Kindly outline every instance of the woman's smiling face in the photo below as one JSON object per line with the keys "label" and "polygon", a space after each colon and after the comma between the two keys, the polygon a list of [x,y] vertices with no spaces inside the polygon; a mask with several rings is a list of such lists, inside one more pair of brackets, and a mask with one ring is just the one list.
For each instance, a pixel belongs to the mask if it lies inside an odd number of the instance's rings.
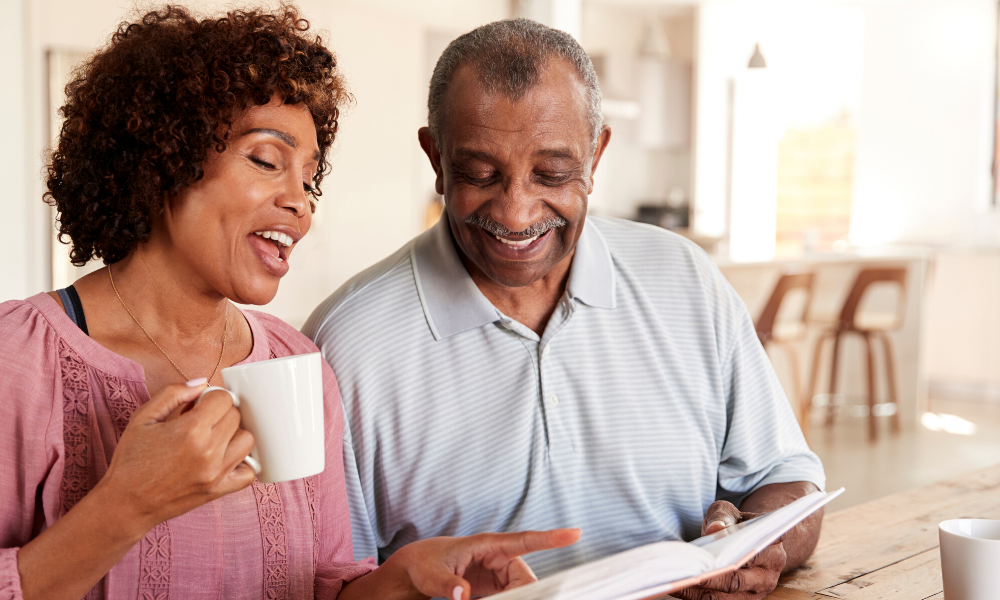
{"label": "woman's smiling face", "polygon": [[247,109],[235,122],[223,153],[212,152],[203,165],[204,176],[167,202],[163,214],[155,221],[153,237],[168,245],[172,256],[209,288],[237,302],[248,304],[267,304],[276,294],[279,281],[288,271],[290,256],[295,245],[310,229],[312,210],[311,186],[319,159],[316,129],[309,109],[303,104],[287,105],[275,98],[268,104]]}

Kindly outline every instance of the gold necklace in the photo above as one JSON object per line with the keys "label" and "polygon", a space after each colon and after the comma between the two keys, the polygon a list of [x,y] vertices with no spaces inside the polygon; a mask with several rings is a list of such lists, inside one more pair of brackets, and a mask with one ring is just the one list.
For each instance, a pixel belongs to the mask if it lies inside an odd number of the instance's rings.
{"label": "gold necklace", "polygon": [[[149,340],[163,355],[186,381],[191,380],[148,333],[125,303],[117,289],[109,265],[108,272],[112,287],[122,306],[128,313],[132,319]],[[226,308],[226,315],[224,327],[224,333],[222,341],[222,349],[216,365],[208,381],[211,382],[218,370],[225,352],[226,343],[228,331],[228,302]]]}

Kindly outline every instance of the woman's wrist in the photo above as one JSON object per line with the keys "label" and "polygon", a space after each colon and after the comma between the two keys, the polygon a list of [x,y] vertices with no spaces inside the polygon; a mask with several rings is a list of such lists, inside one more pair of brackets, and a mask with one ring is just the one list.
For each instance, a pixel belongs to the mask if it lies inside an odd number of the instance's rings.
{"label": "woman's wrist", "polygon": [[429,597],[419,592],[414,583],[411,574],[413,543],[401,548],[391,555],[378,569],[388,566],[386,574],[391,576],[392,588],[400,600],[421,600]]}
{"label": "woman's wrist", "polygon": [[148,518],[142,518],[103,479],[67,513],[47,529],[20,549],[17,559],[23,597],[27,600],[71,600],[84,596],[152,527]]}
{"label": "woman's wrist", "polygon": [[125,544],[134,544],[141,540],[146,534],[162,520],[141,507],[134,501],[130,494],[119,492],[114,484],[105,477],[79,502],[77,506],[83,505],[84,510],[97,512],[101,514],[114,514],[116,518],[107,520],[109,541]]}
{"label": "woman's wrist", "polygon": [[407,550],[408,545],[391,555],[382,565],[373,571],[346,584],[336,600],[357,600],[375,598],[382,600],[425,600],[430,597],[420,593],[413,584],[409,571],[409,558]]}

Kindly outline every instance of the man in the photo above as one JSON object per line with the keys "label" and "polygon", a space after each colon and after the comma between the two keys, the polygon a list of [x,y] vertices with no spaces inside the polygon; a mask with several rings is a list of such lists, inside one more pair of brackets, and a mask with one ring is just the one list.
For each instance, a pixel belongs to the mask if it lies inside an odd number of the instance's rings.
{"label": "man", "polygon": [[[630,222],[586,217],[588,193],[612,132],[602,122],[598,82],[589,58],[570,36],[525,19],[491,23],[455,40],[439,59],[430,86],[428,127],[419,130],[419,140],[434,169],[446,206],[441,222],[390,257],[352,279],[316,310],[303,330],[316,341],[338,376],[346,412],[345,446],[356,554],[386,557],[407,542],[429,536],[569,526],[581,527],[584,535],[574,547],[531,555],[529,562],[539,576],[654,541],[694,537],[731,525],[750,514],[770,511],[824,485],[822,464],[808,449],[740,299],[703,252],[674,233]],[[760,598],[774,587],[779,573],[800,564],[811,552],[820,531],[817,514],[735,574],[684,592],[689,597]]]}

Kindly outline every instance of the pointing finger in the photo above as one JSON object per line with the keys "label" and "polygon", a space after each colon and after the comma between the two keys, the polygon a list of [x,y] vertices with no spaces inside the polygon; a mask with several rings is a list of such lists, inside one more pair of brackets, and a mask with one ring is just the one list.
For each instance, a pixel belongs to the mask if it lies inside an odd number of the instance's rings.
{"label": "pointing finger", "polygon": [[530,531],[494,534],[486,534],[481,538],[476,540],[476,544],[499,552],[510,558],[533,552],[567,546],[576,542],[580,537],[581,533],[580,529],[572,528],[565,528],[545,531]]}

